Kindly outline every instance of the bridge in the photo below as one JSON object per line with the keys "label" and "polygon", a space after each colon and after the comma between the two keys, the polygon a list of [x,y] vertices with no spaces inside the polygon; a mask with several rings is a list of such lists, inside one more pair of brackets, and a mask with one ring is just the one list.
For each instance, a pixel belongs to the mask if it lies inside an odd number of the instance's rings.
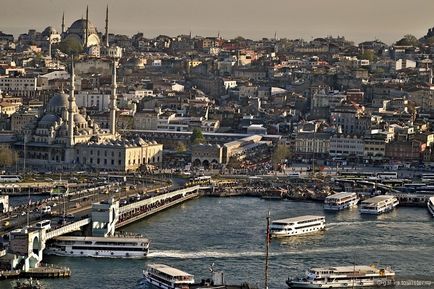
{"label": "bridge", "polygon": [[[33,268],[37,268],[43,257],[43,250],[45,249],[47,241],[56,237],[83,229],[90,225],[91,233],[92,236],[102,236],[106,237],[114,234],[115,229],[125,226],[148,216],[193,198],[199,196],[199,191],[207,187],[195,186],[186,188],[146,198],[120,207],[119,202],[113,198],[107,201],[92,204],[91,216],[74,222],[65,224],[53,229],[39,228],[30,228],[18,229],[10,232],[10,241],[9,252],[15,256],[12,264],[21,268],[13,268],[28,271]],[[25,241],[25,246],[22,245]]]}
{"label": "bridge", "polygon": [[138,220],[145,217],[175,205],[190,199],[197,197],[201,188],[200,186],[194,186],[160,195],[146,199],[130,204],[120,207],[119,212],[119,221],[116,225],[116,229],[122,227]]}
{"label": "bridge", "polygon": [[46,232],[45,239],[46,240],[66,234],[76,231],[78,231],[82,229],[82,227],[89,225],[91,223],[91,219],[89,218],[85,218],[85,219],[62,226],[59,228]]}
{"label": "bridge", "polygon": [[[121,130],[121,133],[126,136],[131,136],[138,135],[143,138],[148,139],[153,139],[161,143],[166,144],[171,143],[175,143],[179,141],[185,142],[189,142],[191,137],[192,132],[183,132],[164,130]],[[225,133],[203,132],[203,135],[207,143],[213,143],[222,144],[233,141],[250,136],[250,134],[240,133]],[[271,142],[276,143],[283,137],[280,135],[266,135],[261,135],[264,140],[273,141]]]}

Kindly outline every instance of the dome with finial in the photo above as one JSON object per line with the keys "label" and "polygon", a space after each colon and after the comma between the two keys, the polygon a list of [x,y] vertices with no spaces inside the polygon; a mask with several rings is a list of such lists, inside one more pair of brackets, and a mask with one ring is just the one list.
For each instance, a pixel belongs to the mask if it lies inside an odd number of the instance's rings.
{"label": "dome with finial", "polygon": [[51,36],[51,35],[59,33],[51,26],[47,26],[49,27],[45,28],[41,34],[43,35],[41,36],[47,37]]}
{"label": "dome with finial", "polygon": [[[70,27],[69,26],[68,33],[72,33],[79,34],[85,33],[86,29],[86,19],[78,19],[80,20],[76,20]],[[98,34],[96,27],[88,20],[87,22],[88,24],[88,34]]]}
{"label": "dome with finial", "polygon": [[[55,93],[51,98],[47,104],[46,109],[47,112],[58,114],[62,113],[62,111],[67,110],[69,106],[69,100],[68,102],[69,95],[64,93]],[[75,102],[74,101],[73,106],[74,111],[77,111],[77,106]]]}

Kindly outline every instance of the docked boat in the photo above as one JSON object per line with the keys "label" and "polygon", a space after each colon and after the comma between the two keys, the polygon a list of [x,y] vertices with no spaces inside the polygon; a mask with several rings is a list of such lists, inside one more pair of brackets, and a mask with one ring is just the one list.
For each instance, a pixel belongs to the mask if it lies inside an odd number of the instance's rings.
{"label": "docked boat", "polygon": [[360,208],[360,212],[366,214],[380,214],[392,211],[399,203],[398,199],[396,197],[388,195],[379,195],[381,196],[376,196],[372,198],[370,198],[361,202]]}
{"label": "docked boat", "polygon": [[287,237],[291,236],[311,233],[319,231],[324,230],[325,226],[325,216],[307,215],[305,216],[300,216],[296,217],[277,220],[272,221],[270,228],[270,233],[271,237]]}
{"label": "docked boat", "polygon": [[369,266],[365,265],[354,265],[352,266],[326,267],[312,268],[306,271],[305,277],[300,278],[288,279],[286,282],[289,288],[351,288],[374,287],[393,286],[395,283],[395,272],[388,268],[378,268],[373,265]]}
{"label": "docked boat", "polygon": [[184,289],[189,287],[194,284],[194,276],[190,274],[175,268],[162,264],[149,264],[146,270],[143,271],[144,276],[146,281],[151,284],[159,288],[164,289]]}
{"label": "docked boat", "polygon": [[337,211],[357,206],[357,204],[360,200],[356,193],[352,192],[340,192],[342,193],[337,193],[327,197],[326,198],[324,202],[324,209],[326,210],[330,210]]}
{"label": "docked boat", "polygon": [[73,236],[61,236],[53,238],[47,243],[47,247],[43,252],[48,255],[69,256],[96,257],[127,258],[142,258],[146,257],[149,251],[149,240],[141,235],[128,235],[125,234],[108,237],[95,237]]}
{"label": "docked boat", "polygon": [[434,218],[434,197],[430,197],[428,200],[427,205],[429,211]]}
{"label": "docked boat", "polygon": [[200,283],[195,283],[194,276],[188,273],[164,264],[149,264],[143,272],[145,282],[154,286],[155,287],[163,289],[258,289],[257,285],[252,285],[248,283],[236,284],[226,284],[224,278],[224,273],[221,271],[215,271],[213,267],[214,264],[209,267],[209,269],[212,274],[212,279],[202,279]]}

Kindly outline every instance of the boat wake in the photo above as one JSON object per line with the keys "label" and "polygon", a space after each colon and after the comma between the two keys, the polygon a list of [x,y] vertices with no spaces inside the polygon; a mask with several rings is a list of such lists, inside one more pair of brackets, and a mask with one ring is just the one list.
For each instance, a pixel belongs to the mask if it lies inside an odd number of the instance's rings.
{"label": "boat wake", "polygon": [[[274,252],[270,253],[271,257],[287,256],[296,255],[306,256],[306,254],[342,253],[343,252],[364,252],[368,251],[377,252],[379,248],[385,251],[389,251],[398,252],[403,251],[410,252],[412,251],[417,252],[424,249],[423,247],[413,247],[409,245],[401,244],[403,245],[397,245],[385,244],[381,246],[377,244],[368,245],[352,246],[344,246],[320,248],[308,249],[304,249],[298,248],[293,250],[280,252]],[[240,258],[263,257],[265,252],[259,251],[232,252],[230,251],[200,251],[192,252],[177,250],[162,250],[148,253],[148,258],[162,258],[185,259],[196,259],[215,258],[219,259]],[[426,249],[431,248],[426,245]]]}
{"label": "boat wake", "polygon": [[425,223],[429,224],[429,221],[423,222],[425,221],[389,221],[374,220],[370,221],[350,221],[334,222],[326,224],[326,228],[331,228],[343,226],[357,226],[373,224],[379,226],[385,225],[389,226],[389,227],[394,225],[398,226],[406,225],[404,224],[413,225],[417,224],[419,225]]}
{"label": "boat wake", "polygon": [[228,258],[251,257],[255,257],[262,256],[265,254],[259,251],[257,252],[254,251],[250,252],[239,252],[217,251],[203,251],[189,252],[178,250],[164,250],[162,251],[151,252],[147,255],[149,259],[150,258],[165,258],[188,259],[192,259],[215,258]]}

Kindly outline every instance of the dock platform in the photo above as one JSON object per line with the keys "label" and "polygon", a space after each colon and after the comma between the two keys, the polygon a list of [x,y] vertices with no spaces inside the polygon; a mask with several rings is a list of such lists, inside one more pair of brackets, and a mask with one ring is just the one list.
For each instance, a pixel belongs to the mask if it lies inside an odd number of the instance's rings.
{"label": "dock platform", "polygon": [[28,278],[29,277],[36,279],[51,278],[67,278],[71,276],[71,271],[69,268],[65,267],[58,267],[51,265],[47,266],[43,266],[29,269],[29,271],[23,272],[22,273],[20,277],[24,277]]}

